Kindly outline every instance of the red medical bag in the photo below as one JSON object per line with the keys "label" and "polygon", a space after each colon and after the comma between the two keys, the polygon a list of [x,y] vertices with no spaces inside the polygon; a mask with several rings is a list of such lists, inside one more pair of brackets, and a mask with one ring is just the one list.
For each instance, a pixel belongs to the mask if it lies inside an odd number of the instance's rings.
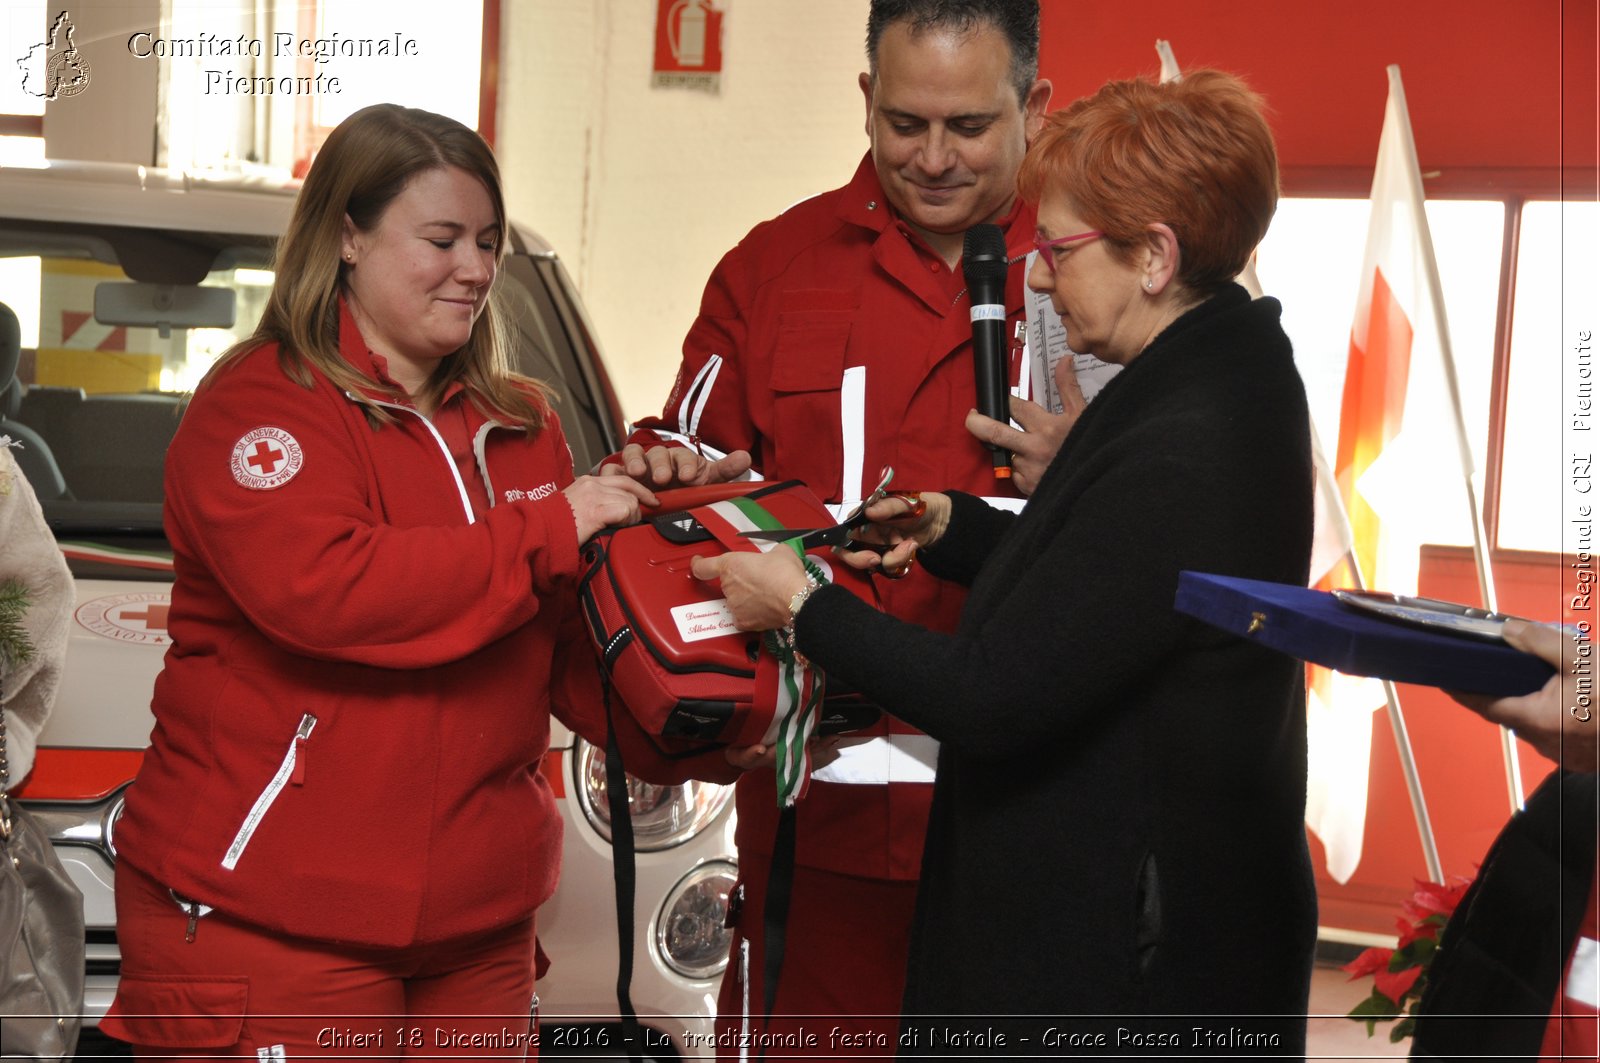
{"label": "red medical bag", "polygon": [[[694,578],[689,570],[694,556],[716,556],[730,548],[745,549],[758,540],[741,540],[707,509],[744,521],[753,504],[767,519],[763,525],[804,530],[830,527],[836,520],[811,491],[798,481],[772,483],[760,481],[658,491],[662,505],[639,523],[600,532],[583,547],[584,571],[579,587],[584,616],[616,696],[665,754],[690,755],[715,746],[748,746],[766,742],[773,721],[757,693],[758,662],[764,652],[761,633],[736,631],[717,587]],[[829,682],[816,733],[835,733],[865,726],[878,717],[878,710],[850,691]],[[877,594],[869,577],[839,561],[825,545],[805,555],[826,577],[877,607]],[[735,499],[741,500],[737,513],[726,508]]]}

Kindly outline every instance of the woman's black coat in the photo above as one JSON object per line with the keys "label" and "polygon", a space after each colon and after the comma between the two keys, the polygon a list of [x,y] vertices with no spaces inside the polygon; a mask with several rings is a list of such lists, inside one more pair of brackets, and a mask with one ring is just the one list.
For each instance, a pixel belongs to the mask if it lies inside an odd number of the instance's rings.
{"label": "woman's black coat", "polygon": [[[1302,1051],[1317,905],[1303,826],[1307,761],[1301,664],[1180,615],[1172,608],[1179,572],[1187,569],[1305,585],[1312,537],[1312,471],[1306,401],[1275,299],[1256,300],[1232,285],[1172,324],[1103,390],[1075,426],[1022,515],[1005,514],[958,494],[947,536],[923,558],[934,573],[972,585],[958,632],[939,634],[874,612],[846,592],[825,588],[811,598],[796,624],[799,645],[820,667],[942,742],[905,1000],[906,1028],[950,1026],[947,1016],[1204,1015],[1170,1024],[1185,1046],[1210,1031],[1254,1059],[1268,1046],[1239,1042],[1240,1031],[1278,1031],[1272,1055]],[[1100,1023],[1106,1033],[1157,1028],[1142,1020]],[[1287,1022],[1234,1021],[1250,1015],[1290,1015]]]}

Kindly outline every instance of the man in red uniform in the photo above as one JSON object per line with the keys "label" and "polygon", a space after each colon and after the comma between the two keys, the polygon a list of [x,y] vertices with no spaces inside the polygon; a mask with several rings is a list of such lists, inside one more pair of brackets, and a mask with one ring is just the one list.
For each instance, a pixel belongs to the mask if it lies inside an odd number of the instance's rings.
{"label": "man in red uniform", "polygon": [[[871,149],[849,182],[758,226],[721,260],[706,289],[664,414],[640,422],[617,469],[656,485],[738,475],[748,459],[766,479],[800,479],[841,512],[871,491],[885,466],[893,466],[895,489],[954,487],[1020,506],[1016,489],[994,475],[990,453],[963,425],[976,404],[968,295],[960,266],[964,234],[973,224],[999,224],[1013,262],[1006,280],[1006,333],[1020,357],[1024,266],[1035,232],[1034,209],[1015,198],[1015,174],[1050,100],[1051,86],[1037,78],[1037,0],[873,0],[868,25],[869,73],[860,74]],[[736,1056],[741,1035],[775,1035],[774,1051],[807,1051],[800,1030],[816,1036],[810,1053],[886,1055],[895,1048],[907,945],[937,749],[932,739],[889,719],[841,747],[838,759],[820,768],[797,808],[795,864],[781,979],[770,1022],[763,1023],[764,908],[778,819],[773,772],[768,766],[744,774],[736,789],[741,885],[735,944],[720,1000],[719,1043]],[[953,629],[962,603],[962,591],[916,570],[880,587],[886,610],[930,626]]]}

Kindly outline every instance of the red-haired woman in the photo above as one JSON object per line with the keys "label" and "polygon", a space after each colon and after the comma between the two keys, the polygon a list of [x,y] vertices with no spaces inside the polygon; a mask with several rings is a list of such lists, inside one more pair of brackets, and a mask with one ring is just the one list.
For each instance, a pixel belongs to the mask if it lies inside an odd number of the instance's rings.
{"label": "red-haired woman", "polygon": [[864,551],[846,555],[854,564],[897,572],[919,556],[933,573],[972,587],[958,632],[938,634],[874,612],[836,587],[803,594],[807,579],[788,551],[702,561],[699,575],[717,576],[745,627],[792,623],[797,648],[819,666],[942,742],[905,1003],[908,1051],[971,1051],[941,1038],[957,1025],[941,1016],[1138,1016],[1131,1020],[1041,1021],[1065,1038],[1074,1029],[1115,1049],[1282,1056],[1302,1053],[1317,909],[1302,821],[1307,771],[1301,671],[1295,661],[1181,618],[1172,608],[1179,571],[1193,569],[1298,584],[1306,580],[1313,522],[1307,403],[1274,299],[1253,301],[1233,280],[1265,232],[1278,198],[1275,148],[1258,99],[1233,76],[1197,70],[1176,83],[1118,82],[1050,117],[1022,167],[1021,190],[1038,204],[1040,258],[1028,278],[1060,311],[1072,347],[1125,367],[1080,417],[1021,515],[1002,513],[963,493],[922,494],[925,512],[892,495],[872,510],[880,537],[898,544],[881,559]]}

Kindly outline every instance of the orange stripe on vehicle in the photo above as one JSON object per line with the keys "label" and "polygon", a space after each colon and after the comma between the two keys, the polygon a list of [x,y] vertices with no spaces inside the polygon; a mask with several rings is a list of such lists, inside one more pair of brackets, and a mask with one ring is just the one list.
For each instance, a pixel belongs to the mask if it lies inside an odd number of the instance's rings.
{"label": "orange stripe on vehicle", "polygon": [[555,797],[563,799],[566,795],[565,777],[562,766],[562,752],[558,750],[549,750],[542,759],[540,769],[550,786]]}
{"label": "orange stripe on vehicle", "polygon": [[144,750],[43,747],[37,751],[33,769],[22,786],[12,791],[19,798],[38,800],[99,800],[136,776],[143,759]]}

